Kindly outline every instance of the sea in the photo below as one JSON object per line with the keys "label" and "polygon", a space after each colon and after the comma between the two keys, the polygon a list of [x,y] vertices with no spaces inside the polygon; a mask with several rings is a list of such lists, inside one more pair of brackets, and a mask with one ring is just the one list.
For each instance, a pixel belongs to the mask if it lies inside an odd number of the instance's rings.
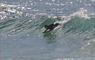
{"label": "sea", "polygon": [[[23,11],[21,12],[27,13],[27,14],[20,16],[16,18],[6,18],[2,20],[0,20],[0,60],[95,60],[95,0],[0,0],[0,3],[15,5],[22,7],[25,7]],[[64,21],[64,19],[59,19],[63,16],[68,17],[69,15],[70,21],[64,24],[63,27],[64,28],[59,29],[49,32],[43,33],[43,26],[51,24],[57,21]],[[86,11],[86,14],[84,14],[80,13],[83,11]],[[33,17],[32,15],[37,15],[37,17]],[[52,18],[55,16],[59,17],[57,18]],[[48,16],[52,16],[52,17],[48,17]],[[39,15],[42,14],[41,16]],[[81,9],[81,12],[80,11]]]}

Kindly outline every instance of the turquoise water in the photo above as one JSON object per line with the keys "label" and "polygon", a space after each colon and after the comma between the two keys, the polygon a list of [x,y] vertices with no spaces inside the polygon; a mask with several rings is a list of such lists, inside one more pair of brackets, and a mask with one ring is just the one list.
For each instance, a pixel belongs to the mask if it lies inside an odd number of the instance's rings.
{"label": "turquoise water", "polygon": [[56,21],[58,21],[58,19],[50,18],[44,16],[38,19],[33,19],[30,17],[24,17],[12,19],[8,19],[2,20],[0,22],[0,59],[3,60],[58,60],[67,59],[67,58],[76,60],[77,58],[81,58],[78,60],[84,60],[84,56],[86,60],[92,59],[94,60],[95,54],[95,22],[95,18],[86,19],[79,17],[72,17],[71,21],[70,21],[64,25],[65,26],[61,29],[45,33],[42,33],[43,31],[42,27],[46,24],[50,24]]}

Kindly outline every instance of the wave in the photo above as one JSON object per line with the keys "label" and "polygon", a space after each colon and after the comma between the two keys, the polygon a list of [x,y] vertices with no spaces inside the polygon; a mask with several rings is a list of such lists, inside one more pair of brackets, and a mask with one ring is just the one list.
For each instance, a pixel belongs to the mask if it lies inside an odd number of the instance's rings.
{"label": "wave", "polygon": [[74,31],[75,32],[80,32],[91,31],[95,29],[95,18],[86,19],[78,17],[76,17],[72,18],[66,25],[65,23],[64,30],[66,30],[66,32]]}
{"label": "wave", "polygon": [[[45,16],[44,16],[39,19],[33,19],[30,17],[24,17],[12,19],[8,19],[2,20],[0,22],[0,33],[4,32],[2,33],[7,32],[14,33],[15,31],[15,33],[19,32],[28,31],[33,31],[38,29],[39,31],[44,25],[48,25],[54,23],[55,21],[59,21],[61,19],[53,18],[49,18]],[[70,21],[65,24],[64,25],[63,30],[65,33],[72,32],[80,32],[91,31],[95,29],[95,18],[93,18],[87,19],[76,16],[72,17],[71,17]],[[62,19],[61,21],[63,21]]]}
{"label": "wave", "polygon": [[[31,34],[35,36],[37,35],[37,36],[39,35],[46,39],[48,43],[51,43],[56,41],[56,39],[59,40],[63,39],[65,40],[69,40],[69,41],[73,39],[77,40],[81,40],[86,41],[86,44],[85,42],[82,43],[85,43],[82,47],[81,46],[82,49],[88,46],[88,44],[93,43],[91,42],[95,41],[95,17],[91,17],[88,19],[78,16],[73,16],[67,19],[71,19],[69,21],[64,24],[62,29],[58,29],[54,31],[52,31],[48,33],[42,33],[44,29],[42,28],[46,25],[48,25],[53,23],[57,21],[63,22],[65,19],[56,18],[50,17],[50,18],[47,16],[43,16],[39,18],[35,19],[32,19],[31,17],[25,16],[27,17],[23,17],[11,19],[0,20],[0,34],[16,35],[20,36],[17,34],[24,35],[22,34],[28,35],[26,34]],[[80,39],[77,39],[78,38]]]}
{"label": "wave", "polygon": [[43,31],[43,27],[46,25],[47,25],[58,22],[63,24],[64,25],[63,30],[62,28],[63,33],[67,33],[71,32],[76,33],[76,32],[81,33],[79,32],[83,33],[87,31],[91,32],[93,30],[94,32],[95,28],[95,15],[91,16],[89,15],[87,10],[82,8],[80,8],[80,9],[72,14],[71,14],[68,16],[59,16],[61,17],[55,16],[40,16],[36,18],[35,19],[30,16],[21,16],[18,18],[9,18],[1,20],[0,21],[0,33],[16,34],[21,33],[34,32],[38,31],[42,32]]}
{"label": "wave", "polygon": [[24,32],[28,31],[41,30],[44,25],[48,25],[56,22],[60,22],[59,21],[64,24],[65,23],[63,31],[64,30],[68,30],[65,32],[73,31],[71,30],[75,30],[80,31],[78,30],[83,31],[85,31],[93,28],[94,30],[94,27],[95,23],[94,25],[95,20],[93,19],[95,19],[93,16],[93,18],[87,15],[89,14],[87,14],[88,12],[86,9],[82,8],[79,9],[79,10],[73,13],[68,16],[63,16],[59,17],[55,16],[43,16],[40,18],[32,19],[32,15],[31,17],[25,16],[21,16],[18,18],[9,18],[1,20],[0,21],[0,33],[3,33],[1,32],[6,33],[4,32],[11,33],[16,33],[26,31]]}

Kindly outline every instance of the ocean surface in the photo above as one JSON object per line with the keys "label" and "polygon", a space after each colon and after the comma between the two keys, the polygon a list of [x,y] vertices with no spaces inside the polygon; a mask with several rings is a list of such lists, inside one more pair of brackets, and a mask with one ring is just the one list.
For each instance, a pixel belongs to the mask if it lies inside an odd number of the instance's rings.
{"label": "ocean surface", "polygon": [[[29,16],[19,16],[19,18],[9,18],[1,20],[0,21],[0,60],[95,60],[95,14],[95,0],[26,0],[0,0],[1,3],[4,3],[18,5],[25,7],[27,8],[22,12],[28,12],[26,13],[30,14]],[[43,33],[43,26],[46,25],[51,24],[57,21],[63,21],[64,19],[61,20],[56,18],[50,18],[46,16],[40,16],[35,18],[35,19],[30,16],[31,14],[35,14],[45,13],[49,16],[68,16],[78,11],[81,8],[86,9],[88,14],[89,18],[85,18],[81,16],[76,16],[76,15],[71,17],[70,21],[65,24],[64,25],[62,29],[57,29],[57,30],[45,33]],[[28,10],[27,7],[30,8],[32,9],[30,10]],[[36,12],[34,11],[35,9],[36,11]]]}

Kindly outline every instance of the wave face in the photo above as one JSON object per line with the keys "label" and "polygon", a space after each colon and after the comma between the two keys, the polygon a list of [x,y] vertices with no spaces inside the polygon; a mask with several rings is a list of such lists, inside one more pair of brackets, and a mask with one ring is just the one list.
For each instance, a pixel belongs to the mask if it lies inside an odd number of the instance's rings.
{"label": "wave face", "polygon": [[[30,17],[24,17],[12,19],[8,19],[2,20],[0,22],[0,32],[3,33],[7,32],[6,33],[8,32],[11,33],[15,33],[20,31],[21,32],[31,30],[31,31],[37,29],[39,30],[40,29],[46,25],[49,25],[55,22],[56,21],[60,20],[61,19],[53,18],[49,18],[45,16],[42,17],[38,19],[33,19]],[[87,19],[76,16],[75,17],[71,17],[71,19],[68,23],[64,24],[63,30],[64,32],[62,33],[70,33],[68,32],[78,33],[83,32],[83,33],[87,31],[92,32],[93,29],[94,31],[95,27],[95,18],[93,18]]]}
{"label": "wave face", "polygon": [[75,17],[71,19],[72,20],[67,23],[67,25],[66,23],[64,28],[68,34],[68,32],[73,32],[75,33],[78,32],[82,32],[83,33],[87,31],[90,32],[95,29],[95,19],[94,18],[88,19],[81,18],[77,17]]}
{"label": "wave face", "polygon": [[[63,25],[65,26],[61,29],[56,30],[51,32],[46,33],[42,33],[43,31],[43,26],[47,24],[47,25],[50,24],[55,23],[53,22],[58,21],[61,19],[55,18],[49,18],[45,16],[35,19],[30,18],[32,17],[23,17],[11,19],[8,19],[0,20],[0,42],[1,40],[0,44],[0,48],[2,49],[2,55],[1,59],[5,59],[6,60],[6,58],[9,59],[13,59],[13,57],[17,60],[21,58],[19,57],[26,57],[21,59],[30,58],[29,60],[33,59],[31,58],[38,60],[50,59],[50,60],[67,58],[67,57],[71,58],[78,57],[94,57],[95,55],[94,50],[95,52],[95,47],[94,49],[95,43],[95,19],[94,17],[89,19],[82,18],[77,16],[71,17],[71,20],[67,23]],[[9,51],[6,51],[7,50]],[[30,52],[27,52],[28,51]],[[15,52],[17,53],[14,53]],[[36,58],[37,57],[39,58]]]}

